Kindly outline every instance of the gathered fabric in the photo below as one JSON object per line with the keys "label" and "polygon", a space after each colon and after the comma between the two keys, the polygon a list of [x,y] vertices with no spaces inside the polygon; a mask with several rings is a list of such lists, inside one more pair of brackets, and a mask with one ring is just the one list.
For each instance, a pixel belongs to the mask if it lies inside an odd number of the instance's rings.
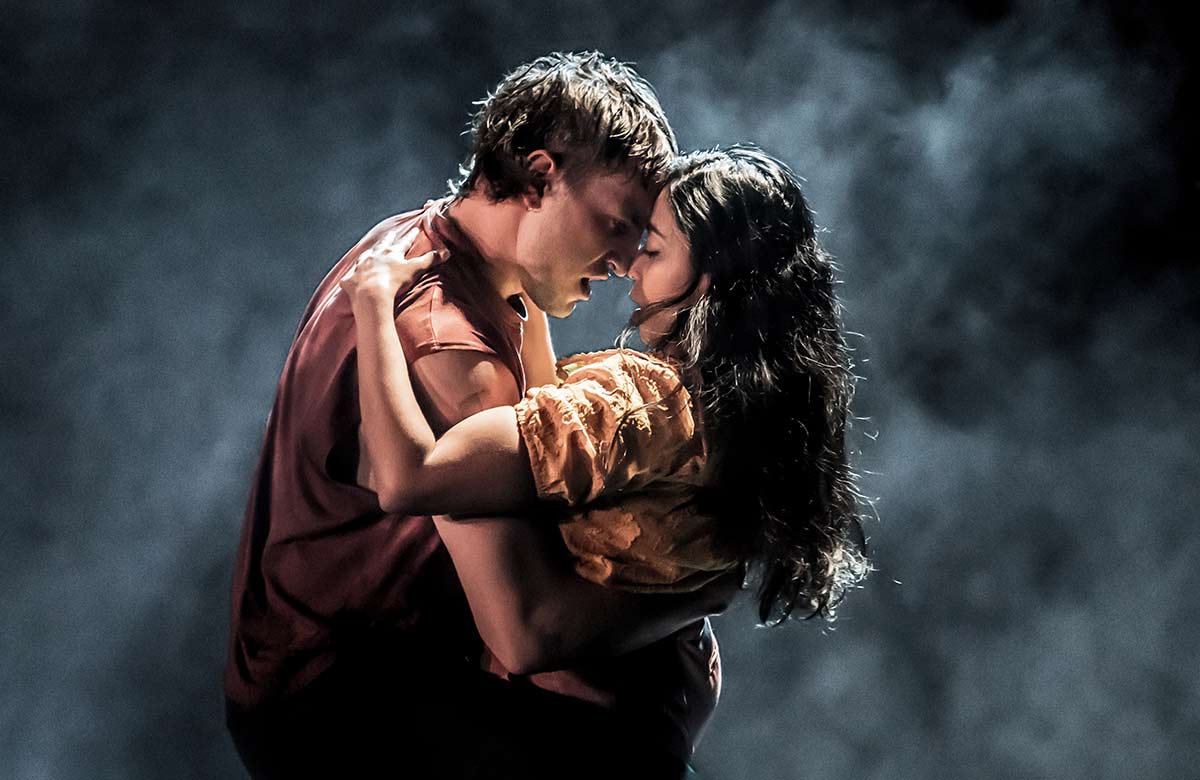
{"label": "gathered fabric", "polygon": [[600,584],[633,591],[683,592],[696,590],[738,565],[738,558],[719,544],[715,519],[695,507],[707,457],[699,418],[678,370],[666,360],[632,350],[616,349],[572,356],[558,362],[558,384],[530,388],[516,407],[518,426],[529,456],[539,498],[560,500],[573,509],[561,516],[559,530],[581,576]]}

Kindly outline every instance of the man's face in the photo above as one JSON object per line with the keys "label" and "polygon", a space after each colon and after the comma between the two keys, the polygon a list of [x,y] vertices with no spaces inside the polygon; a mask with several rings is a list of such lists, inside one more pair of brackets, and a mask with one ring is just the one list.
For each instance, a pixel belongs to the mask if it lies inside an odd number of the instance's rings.
{"label": "man's face", "polygon": [[637,176],[623,171],[611,172],[602,169],[576,173],[568,178],[556,167],[548,173],[543,194],[536,206],[527,212],[517,230],[517,261],[523,287],[535,304],[552,316],[564,317],[571,313],[576,303],[590,297],[590,281],[607,279],[611,267],[622,269],[627,267],[637,252],[642,232],[648,221],[655,194],[648,191]]}

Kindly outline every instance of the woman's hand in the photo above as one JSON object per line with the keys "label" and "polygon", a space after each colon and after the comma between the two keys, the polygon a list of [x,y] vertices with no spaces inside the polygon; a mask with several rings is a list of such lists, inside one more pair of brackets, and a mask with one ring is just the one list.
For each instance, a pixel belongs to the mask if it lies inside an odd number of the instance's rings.
{"label": "woman's hand", "polygon": [[401,237],[399,229],[388,230],[379,241],[363,252],[350,271],[340,281],[340,285],[350,298],[352,305],[385,303],[389,307],[393,305],[397,296],[408,292],[427,271],[444,259],[438,251],[432,251],[410,259],[405,256],[418,237],[419,231],[414,228]]}

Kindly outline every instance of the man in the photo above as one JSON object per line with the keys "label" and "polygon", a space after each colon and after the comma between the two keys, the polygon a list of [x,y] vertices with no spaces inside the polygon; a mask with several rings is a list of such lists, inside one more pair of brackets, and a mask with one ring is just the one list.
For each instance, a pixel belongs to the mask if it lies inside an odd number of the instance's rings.
{"label": "man", "polygon": [[[230,727],[245,762],[256,777],[320,776],[404,768],[418,776],[582,776],[589,772],[680,770],[715,700],[719,679],[715,644],[702,618],[727,600],[728,588],[686,597],[636,595],[603,588],[573,576],[546,524],[517,518],[463,523],[387,515],[370,489],[370,454],[360,444],[352,311],[337,283],[362,253],[388,235],[420,230],[414,254],[435,249],[452,256],[401,300],[396,321],[419,397],[432,426],[439,432],[481,409],[517,402],[526,383],[552,380],[552,356],[543,311],[562,317],[589,294],[589,284],[630,263],[676,145],[652,90],[631,69],[593,53],[544,57],[508,75],[475,118],[473,154],[456,197],[379,224],[335,266],[312,298],[284,367],[248,506],[234,579],[230,652],[225,681]],[[524,295],[536,306],[529,342],[523,345]]]}

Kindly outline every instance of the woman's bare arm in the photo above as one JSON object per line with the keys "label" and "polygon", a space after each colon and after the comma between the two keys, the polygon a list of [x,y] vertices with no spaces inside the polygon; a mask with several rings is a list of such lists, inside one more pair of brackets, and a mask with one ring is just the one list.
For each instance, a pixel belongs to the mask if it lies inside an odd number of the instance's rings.
{"label": "woman's bare arm", "polygon": [[371,458],[374,485],[383,509],[400,514],[451,514],[505,512],[520,508],[537,499],[527,452],[518,430],[515,411],[511,406],[488,409],[468,417],[436,439],[415,396],[403,349],[395,329],[390,303],[364,296],[354,302],[357,336],[359,391],[362,420],[361,431]]}
{"label": "woman's bare arm", "polygon": [[[432,253],[407,261],[403,255],[413,241],[389,236],[376,248],[365,253],[341,285],[350,297],[355,318],[362,437],[369,456],[371,482],[385,511],[403,514],[511,512],[537,499],[527,454],[517,428],[515,412],[511,406],[488,409],[463,420],[437,439],[415,395],[404,351],[395,328],[394,309],[397,292],[410,287],[433,263]],[[491,387],[495,376],[474,376],[471,372],[496,372],[493,361],[468,358],[459,381],[461,386]]]}

